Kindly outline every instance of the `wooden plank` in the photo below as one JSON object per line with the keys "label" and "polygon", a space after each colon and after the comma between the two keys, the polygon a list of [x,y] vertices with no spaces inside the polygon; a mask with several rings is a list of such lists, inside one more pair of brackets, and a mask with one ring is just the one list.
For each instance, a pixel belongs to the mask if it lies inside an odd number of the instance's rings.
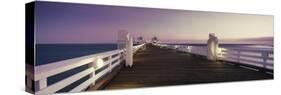
{"label": "wooden plank", "polygon": [[170,50],[150,45],[148,45],[144,51],[140,52],[134,56],[134,66],[130,68],[125,68],[121,69],[120,73],[104,88],[107,89],[120,89],[124,88],[147,87],[161,86],[176,85],[188,84],[203,83],[226,82],[233,81],[257,80],[269,79],[273,79],[273,75],[268,74],[254,71],[235,66],[222,63],[224,62],[217,62],[209,61],[203,58],[197,57],[187,53],[178,53],[173,50]]}

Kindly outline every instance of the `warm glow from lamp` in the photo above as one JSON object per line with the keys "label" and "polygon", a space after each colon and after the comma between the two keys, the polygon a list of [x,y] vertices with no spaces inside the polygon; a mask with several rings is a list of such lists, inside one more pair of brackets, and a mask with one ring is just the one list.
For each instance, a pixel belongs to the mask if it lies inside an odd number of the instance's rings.
{"label": "warm glow from lamp", "polygon": [[222,52],[222,48],[218,48],[217,51],[218,54],[221,54]]}
{"label": "warm glow from lamp", "polygon": [[188,46],[186,47],[189,53],[190,51],[191,53],[192,47],[192,46]]}
{"label": "warm glow from lamp", "polygon": [[180,47],[177,45],[174,46],[175,50],[176,49]]}
{"label": "warm glow from lamp", "polygon": [[100,58],[98,57],[95,61],[95,68],[98,69],[104,66],[104,61]]}
{"label": "warm glow from lamp", "polygon": [[227,49],[223,48],[218,48],[217,51],[218,56],[222,58],[224,58],[224,54],[227,52],[222,52]]}

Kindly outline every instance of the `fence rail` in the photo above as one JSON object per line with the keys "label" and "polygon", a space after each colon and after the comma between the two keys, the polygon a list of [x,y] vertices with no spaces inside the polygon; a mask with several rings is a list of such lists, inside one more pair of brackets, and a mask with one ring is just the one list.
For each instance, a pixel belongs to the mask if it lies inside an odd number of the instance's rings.
{"label": "fence rail", "polygon": [[272,70],[273,68],[273,61],[274,59],[273,54],[273,50],[267,50],[249,49],[234,49],[224,48],[220,48],[219,55],[219,59],[222,60],[234,62],[241,63],[249,65],[251,65],[263,68],[270,69]]}
{"label": "fence rail", "polygon": [[[222,48],[220,46],[217,52],[218,59],[221,60],[226,61],[239,63],[253,66],[267,69],[272,70],[273,70],[274,64],[273,65],[274,57],[273,50],[267,50],[243,48],[237,48],[233,49],[229,48]],[[178,50],[176,51],[186,52],[199,55],[206,56],[207,56],[208,52],[207,51],[207,47],[201,46],[195,46],[181,45],[177,45],[159,44],[153,44],[160,47],[165,47],[171,49]]]}
{"label": "fence rail", "polygon": [[[61,61],[38,66],[33,67],[28,65],[26,66],[27,70],[27,84],[28,88],[32,88],[32,81],[34,84],[34,90],[35,94],[49,94],[54,93],[62,89],[80,79],[86,76],[90,75],[90,78],[74,88],[69,92],[77,92],[81,91],[85,89],[91,85],[95,85],[96,80],[109,73],[124,60],[124,58],[126,50],[124,49],[122,50],[114,50],[91,55],[74,58]],[[71,70],[84,65],[88,65],[88,68],[84,70],[66,78],[59,81],[50,85],[47,84],[48,80],[47,79],[52,76]],[[133,51],[134,53],[144,46],[144,44],[142,44],[133,47]],[[100,71],[97,74],[96,71]]]}

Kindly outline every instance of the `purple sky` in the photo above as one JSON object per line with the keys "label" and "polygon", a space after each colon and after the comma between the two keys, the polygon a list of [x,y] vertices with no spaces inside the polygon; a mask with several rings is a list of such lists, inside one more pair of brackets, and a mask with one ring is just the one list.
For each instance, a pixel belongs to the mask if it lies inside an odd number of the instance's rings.
{"label": "purple sky", "polygon": [[144,8],[136,8],[109,6],[79,4],[61,3],[41,2],[37,2],[36,7],[36,35],[37,43],[112,43],[116,42],[118,30],[124,29],[131,33],[134,37],[142,36],[146,39],[149,39],[156,35],[161,40],[165,42],[182,42],[191,41],[189,42],[203,41],[207,39],[209,33],[214,33],[221,39],[227,39],[262,38],[266,37],[273,38],[273,16],[259,15],[253,15],[224,13],[204,12],[193,11],[171,10]]}

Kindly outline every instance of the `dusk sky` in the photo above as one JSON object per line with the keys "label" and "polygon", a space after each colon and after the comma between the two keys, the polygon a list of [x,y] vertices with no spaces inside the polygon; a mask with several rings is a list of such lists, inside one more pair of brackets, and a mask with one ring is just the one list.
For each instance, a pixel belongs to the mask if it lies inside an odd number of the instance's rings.
{"label": "dusk sky", "polygon": [[273,36],[273,16],[265,15],[259,15],[237,14],[227,13],[205,12],[182,10],[176,10],[158,9],[146,8],[124,7],[109,6],[63,3],[58,3],[36,2],[36,35],[37,43],[113,43],[117,41],[117,31],[124,29],[131,33],[134,37],[143,36],[146,40],[156,36],[164,42],[167,41],[172,41],[177,42],[186,41],[207,40],[209,33],[215,33],[219,39],[256,39],[261,38],[265,39],[267,38],[271,39]]}

